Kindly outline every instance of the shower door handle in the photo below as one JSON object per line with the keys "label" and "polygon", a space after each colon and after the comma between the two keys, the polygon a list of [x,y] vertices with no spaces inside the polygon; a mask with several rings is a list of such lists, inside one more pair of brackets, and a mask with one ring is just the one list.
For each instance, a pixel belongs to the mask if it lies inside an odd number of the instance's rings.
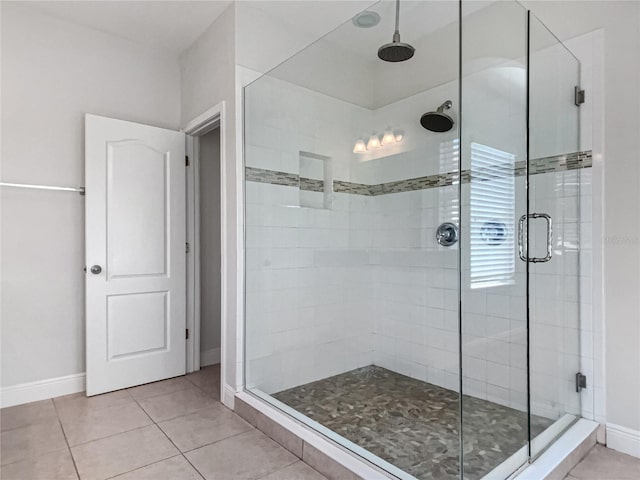
{"label": "shower door handle", "polygon": [[546,242],[547,246],[547,252],[545,257],[534,257],[530,259],[531,262],[536,263],[543,263],[547,262],[551,259],[552,255],[553,233],[552,225],[552,221],[551,217],[547,214],[543,213],[533,213],[530,217],[535,219],[539,218],[543,218],[546,222],[547,232]]}
{"label": "shower door handle", "polygon": [[[519,220],[518,229],[518,250],[520,259],[525,262],[538,263],[544,263],[549,261],[552,257],[552,239],[553,235],[552,220],[548,214],[542,213],[533,213],[526,215],[522,215]],[[528,252],[525,252],[524,239],[524,225],[527,218],[535,219],[542,218],[546,221],[547,231],[547,236],[546,240],[547,252],[545,257],[528,257]]]}
{"label": "shower door handle", "polygon": [[526,214],[520,217],[518,224],[518,251],[520,259],[524,262],[528,261],[527,257],[524,251],[524,224],[527,218]]}

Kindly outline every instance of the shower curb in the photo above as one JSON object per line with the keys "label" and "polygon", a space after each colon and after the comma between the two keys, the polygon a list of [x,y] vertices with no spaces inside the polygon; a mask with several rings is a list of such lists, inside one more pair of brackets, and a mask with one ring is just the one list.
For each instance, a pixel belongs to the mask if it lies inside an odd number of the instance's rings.
{"label": "shower curb", "polygon": [[[380,480],[401,478],[385,471],[350,452],[341,446],[310,429],[305,425],[246,391],[235,394],[235,413],[307,464],[331,480]],[[586,455],[596,444],[596,435],[599,423],[581,418],[557,440],[538,458],[534,462],[510,476],[508,480],[562,480]]]}
{"label": "shower curb", "polygon": [[599,423],[585,419],[580,419],[539,457],[531,464],[512,477],[512,480],[562,480],[587,454],[597,443],[596,437]]}
{"label": "shower curb", "polygon": [[385,480],[398,478],[354,455],[334,442],[311,430],[301,423],[271,406],[247,392],[236,393],[235,402],[235,412],[246,421],[326,477],[331,480]]}

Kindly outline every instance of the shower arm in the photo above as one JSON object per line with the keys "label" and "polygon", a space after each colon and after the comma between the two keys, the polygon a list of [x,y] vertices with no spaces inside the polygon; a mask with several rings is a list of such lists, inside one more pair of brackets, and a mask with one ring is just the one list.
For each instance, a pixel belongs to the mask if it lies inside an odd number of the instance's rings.
{"label": "shower arm", "polygon": [[393,43],[398,43],[400,42],[399,21],[399,11],[400,13],[399,5],[400,1],[396,0],[396,7],[395,26],[395,30],[393,36],[393,40],[392,38]]}
{"label": "shower arm", "polygon": [[447,100],[447,101],[437,108],[437,112],[439,113],[443,113],[445,109],[446,110],[450,109],[452,106],[452,102],[449,100]]}

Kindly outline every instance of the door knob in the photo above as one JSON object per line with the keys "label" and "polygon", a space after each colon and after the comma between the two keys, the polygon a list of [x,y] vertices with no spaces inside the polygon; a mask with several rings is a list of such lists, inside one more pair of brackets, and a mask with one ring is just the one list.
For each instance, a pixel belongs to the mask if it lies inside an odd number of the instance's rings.
{"label": "door knob", "polygon": [[102,270],[101,266],[97,265],[92,265],[90,269],[91,273],[96,275],[101,273]]}

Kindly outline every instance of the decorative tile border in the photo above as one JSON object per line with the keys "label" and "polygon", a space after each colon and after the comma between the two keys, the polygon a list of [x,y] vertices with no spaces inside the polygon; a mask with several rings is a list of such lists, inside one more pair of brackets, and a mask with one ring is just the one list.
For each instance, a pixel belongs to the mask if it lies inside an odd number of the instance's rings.
{"label": "decorative tile border", "polygon": [[264,169],[248,167],[245,167],[245,180],[255,182],[286,186],[293,186],[298,187],[300,183],[299,179],[299,175],[295,174]]}
{"label": "decorative tile border", "polygon": [[[245,167],[245,180],[261,183],[266,183],[276,185],[297,187],[304,191],[324,192],[324,181],[320,180],[301,177],[297,174],[269,170],[251,167]],[[346,184],[350,182],[340,182]]]}
{"label": "decorative tile border", "polygon": [[322,180],[312,179],[303,177],[299,177],[299,186],[300,190],[318,192],[324,192],[325,188],[325,182]]}
{"label": "decorative tile border", "polygon": [[[337,180],[333,180],[333,192],[369,196],[373,196],[435,188],[452,185],[458,182],[459,172],[450,172],[448,173],[438,174],[379,184],[371,185]],[[245,179],[249,181],[287,186],[294,186],[306,191],[324,192],[324,181],[301,177],[296,174],[269,170],[251,167],[245,167]],[[588,168],[592,166],[592,150],[535,159],[529,161],[529,174],[532,175]],[[488,180],[497,175],[494,170],[463,170],[461,174],[463,183]],[[526,161],[517,161],[514,166],[514,176],[521,176],[526,174]]]}
{"label": "decorative tile border", "polygon": [[333,185],[333,191],[336,193],[346,193],[369,196],[373,196],[381,194],[381,185],[370,185],[357,183],[338,180],[334,180]]}

